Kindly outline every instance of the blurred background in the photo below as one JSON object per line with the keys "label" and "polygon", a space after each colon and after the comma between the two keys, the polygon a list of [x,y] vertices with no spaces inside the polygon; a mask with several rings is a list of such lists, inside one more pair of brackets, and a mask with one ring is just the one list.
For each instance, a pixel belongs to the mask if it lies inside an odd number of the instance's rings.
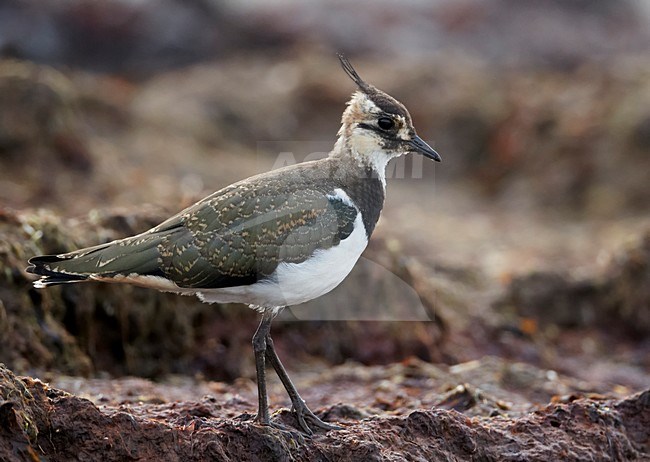
{"label": "blurred background", "polygon": [[356,365],[385,364],[413,357],[447,366],[491,356],[554,370],[571,377],[584,389],[622,393],[638,390],[650,383],[650,5],[642,0],[468,0],[340,2],[177,0],[124,0],[51,2],[3,0],[0,11],[0,360],[20,373],[162,377],[177,374],[227,381],[255,376],[249,342],[257,323],[256,314],[241,307],[206,306],[195,300],[129,287],[85,285],[34,291],[24,270],[26,259],[39,253],[59,253],[141,232],[207,194],[240,179],[272,168],[282,152],[298,161],[332,146],[345,103],[355,87],[341,70],[335,52],[345,52],[363,77],[407,105],[419,133],[444,157],[441,165],[408,158],[390,169],[386,208],[370,247],[350,278],[329,296],[286,312],[274,328],[276,342],[290,370],[312,371],[351,361]]}

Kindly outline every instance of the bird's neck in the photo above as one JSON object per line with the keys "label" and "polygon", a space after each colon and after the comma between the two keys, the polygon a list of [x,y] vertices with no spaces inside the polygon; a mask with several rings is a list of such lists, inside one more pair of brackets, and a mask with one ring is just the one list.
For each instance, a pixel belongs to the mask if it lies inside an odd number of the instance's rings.
{"label": "bird's neck", "polygon": [[383,151],[374,138],[357,136],[347,136],[343,133],[340,133],[336,143],[329,156],[331,158],[336,158],[338,162],[349,165],[353,169],[357,169],[365,175],[370,175],[380,180],[384,190],[386,185],[386,167],[391,158]]}
{"label": "bird's neck", "polygon": [[328,160],[335,163],[332,167],[335,176],[339,178],[347,194],[361,212],[368,239],[372,233],[384,204],[386,182],[385,177],[386,164],[391,159],[386,154],[378,149],[364,150],[358,145],[351,143],[344,137],[340,137],[330,155]]}

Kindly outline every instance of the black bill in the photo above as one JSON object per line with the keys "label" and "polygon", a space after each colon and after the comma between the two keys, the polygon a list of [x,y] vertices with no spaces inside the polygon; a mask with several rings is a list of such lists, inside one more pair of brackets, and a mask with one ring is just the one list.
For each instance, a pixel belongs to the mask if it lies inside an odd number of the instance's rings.
{"label": "black bill", "polygon": [[416,135],[413,139],[408,142],[411,147],[413,151],[421,154],[428,158],[432,159],[435,161],[440,162],[441,158],[439,154],[424,141],[420,137]]}

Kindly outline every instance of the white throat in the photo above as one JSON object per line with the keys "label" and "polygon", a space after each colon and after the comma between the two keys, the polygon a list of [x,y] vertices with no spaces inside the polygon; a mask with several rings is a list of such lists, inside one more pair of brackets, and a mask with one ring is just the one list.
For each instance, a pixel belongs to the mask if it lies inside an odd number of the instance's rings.
{"label": "white throat", "polygon": [[339,137],[333,151],[334,155],[342,155],[353,158],[361,167],[370,167],[380,180],[384,188],[386,187],[386,168],[389,161],[394,158],[403,154],[390,154],[383,150],[374,137],[356,131],[348,140],[347,145],[343,136]]}

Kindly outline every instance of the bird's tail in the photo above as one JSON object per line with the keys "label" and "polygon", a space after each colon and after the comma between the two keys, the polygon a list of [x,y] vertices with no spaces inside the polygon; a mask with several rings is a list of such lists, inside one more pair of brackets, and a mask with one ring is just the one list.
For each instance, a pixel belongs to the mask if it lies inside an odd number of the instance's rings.
{"label": "bird's tail", "polygon": [[44,288],[48,286],[54,285],[81,282],[88,279],[89,275],[69,273],[51,269],[51,265],[55,265],[59,262],[66,260],[62,255],[44,255],[31,258],[29,261],[30,266],[26,270],[27,272],[41,276],[40,279],[33,282],[34,287],[39,288]]}
{"label": "bird's tail", "polygon": [[53,285],[82,282],[94,279],[112,279],[119,275],[137,274],[142,275],[154,275],[159,272],[158,261],[159,253],[157,246],[160,241],[160,236],[152,233],[145,234],[92,247],[65,254],[35,256],[28,261],[30,265],[25,271],[42,277],[33,283],[35,288],[43,288]]}

